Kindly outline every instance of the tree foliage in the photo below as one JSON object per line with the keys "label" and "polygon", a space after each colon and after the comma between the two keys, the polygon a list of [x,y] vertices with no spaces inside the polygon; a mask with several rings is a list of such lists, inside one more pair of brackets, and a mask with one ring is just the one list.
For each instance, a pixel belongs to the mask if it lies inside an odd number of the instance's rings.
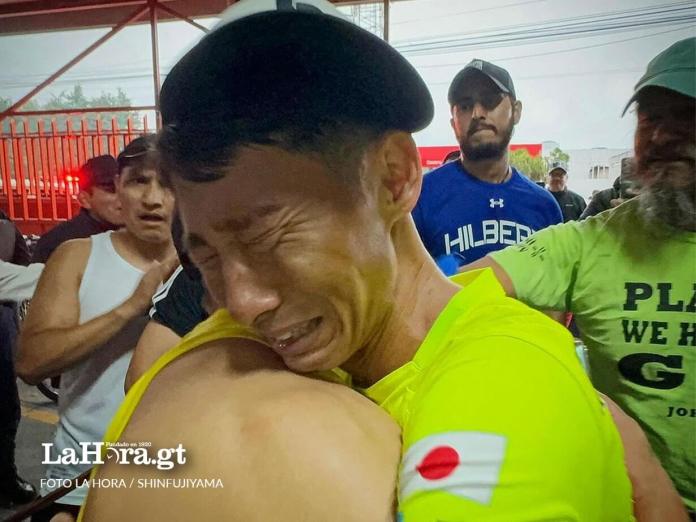
{"label": "tree foliage", "polygon": [[548,164],[550,165],[554,163],[560,163],[567,164],[570,158],[569,154],[557,147],[552,150],[547,159]]}
{"label": "tree foliage", "polygon": [[510,164],[523,174],[535,181],[542,181],[546,173],[546,161],[540,156],[532,157],[526,149],[522,148],[509,152],[509,158]]}
{"label": "tree foliage", "polygon": [[[18,110],[22,111],[61,110],[112,107],[122,107],[132,105],[131,101],[121,88],[117,88],[116,93],[102,92],[99,96],[87,97],[84,93],[82,86],[78,84],[71,89],[65,90],[56,95],[52,95],[50,100],[44,103],[39,103],[31,99]],[[50,122],[54,117],[57,121],[59,129],[64,129],[66,120],[70,120],[74,128],[78,128],[82,115],[57,114],[57,115],[28,116],[31,132],[36,130],[38,121],[43,121],[45,129],[50,128]],[[139,117],[138,113],[133,111],[127,112],[101,112],[100,117],[105,123],[105,128],[110,128],[112,118],[116,118],[119,128],[124,128],[127,124],[127,120],[129,116],[136,122]],[[0,111],[4,110],[11,106],[13,102],[10,98],[0,97]],[[96,128],[96,120],[92,117],[88,119],[90,129]],[[3,131],[7,132],[10,128],[6,119],[3,123]]]}

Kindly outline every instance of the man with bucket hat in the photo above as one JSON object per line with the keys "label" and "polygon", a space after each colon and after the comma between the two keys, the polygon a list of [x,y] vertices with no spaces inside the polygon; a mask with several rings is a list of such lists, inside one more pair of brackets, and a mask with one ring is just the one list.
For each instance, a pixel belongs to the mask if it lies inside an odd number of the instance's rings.
{"label": "man with bucket hat", "polygon": [[[693,518],[696,507],[696,354],[696,258],[696,38],[689,38],[675,43],[652,59],[623,112],[636,102],[637,126],[635,137],[635,181],[642,187],[639,195],[613,209],[579,222],[569,223],[543,231],[523,243],[490,255],[466,269],[492,266],[507,293],[536,308],[572,312],[588,348],[591,376],[596,387],[610,397],[642,426],[652,447],[674,483]],[[660,488],[652,488],[651,495],[660,496]]]}

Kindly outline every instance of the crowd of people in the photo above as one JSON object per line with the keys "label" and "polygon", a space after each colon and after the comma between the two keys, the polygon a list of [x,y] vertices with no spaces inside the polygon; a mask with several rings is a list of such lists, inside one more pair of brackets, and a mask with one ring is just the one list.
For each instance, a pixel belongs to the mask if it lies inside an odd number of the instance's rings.
{"label": "crowd of people", "polygon": [[[544,189],[509,164],[508,146],[523,109],[507,70],[482,59],[471,60],[452,80],[447,97],[459,153],[423,177],[412,134],[431,123],[434,103],[421,77],[399,53],[383,41],[343,19],[331,4],[315,1],[264,4],[243,0],[225,11],[219,24],[173,67],[161,89],[162,131],[132,140],[116,158],[100,155],[82,167],[79,215],[41,237],[28,267],[12,261],[0,264],[0,296],[8,302],[33,298],[20,330],[16,354],[3,322],[2,389],[11,407],[0,409],[11,429],[0,432],[0,502],[22,504],[37,496],[32,487],[17,475],[13,454],[19,408],[14,373],[30,384],[60,373],[59,419],[46,476],[55,482],[29,510],[32,521],[214,520],[397,521],[473,520],[696,521],[696,355],[696,37],[679,41],[651,60],[628,102],[637,112],[633,182],[640,187],[638,195],[624,202],[623,192],[595,196],[589,206],[567,187],[568,171],[562,162],[550,165]],[[90,471],[91,463],[60,458],[98,441],[187,450],[186,463],[172,470],[108,461],[91,469],[91,479],[217,478],[224,488],[68,488],[54,499],[50,490]],[[588,363],[583,365],[565,321],[569,313],[587,349]]]}

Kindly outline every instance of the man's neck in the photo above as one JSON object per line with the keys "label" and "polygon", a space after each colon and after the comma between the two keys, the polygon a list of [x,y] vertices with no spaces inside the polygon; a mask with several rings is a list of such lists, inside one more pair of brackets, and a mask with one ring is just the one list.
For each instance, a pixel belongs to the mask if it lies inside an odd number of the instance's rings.
{"label": "man's neck", "polygon": [[488,160],[474,161],[469,160],[462,154],[461,161],[463,168],[473,176],[482,181],[496,184],[505,182],[511,177],[511,169],[509,165],[507,151],[501,158]]}
{"label": "man's neck", "polygon": [[157,243],[141,240],[124,228],[113,233],[112,237],[117,251],[121,255],[134,265],[141,268],[147,266],[153,261],[162,261],[176,254],[172,240]]}
{"label": "man's neck", "polygon": [[444,277],[435,264],[425,252],[410,220],[400,225],[404,229],[397,233],[402,238],[395,238],[398,262],[396,288],[392,308],[381,323],[381,327],[358,353],[342,367],[352,375],[357,385],[366,387],[373,384],[412,359],[439,315],[460,288]]}

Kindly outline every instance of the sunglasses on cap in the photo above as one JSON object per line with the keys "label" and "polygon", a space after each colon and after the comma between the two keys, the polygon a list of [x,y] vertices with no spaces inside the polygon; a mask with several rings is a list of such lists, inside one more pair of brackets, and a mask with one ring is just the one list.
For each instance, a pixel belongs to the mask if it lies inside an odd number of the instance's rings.
{"label": "sunglasses on cap", "polygon": [[486,92],[470,96],[461,97],[453,104],[463,111],[469,111],[473,109],[476,104],[478,104],[486,110],[490,111],[496,108],[502,101],[507,94],[499,91],[495,92],[491,91]]}

